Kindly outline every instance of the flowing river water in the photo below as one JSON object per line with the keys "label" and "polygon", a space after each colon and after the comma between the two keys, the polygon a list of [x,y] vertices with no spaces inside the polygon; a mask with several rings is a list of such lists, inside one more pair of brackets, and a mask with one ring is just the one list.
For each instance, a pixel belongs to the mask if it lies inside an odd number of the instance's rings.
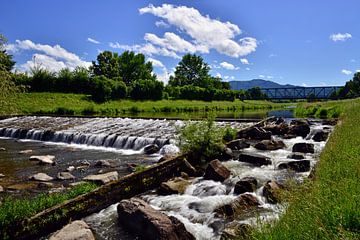
{"label": "flowing river water", "polygon": [[[42,170],[52,176],[71,165],[76,167],[83,166],[84,161],[88,161],[92,167],[97,160],[112,160],[115,164],[114,169],[121,175],[127,175],[129,163],[149,165],[154,163],[164,154],[178,151],[174,141],[177,127],[182,125],[183,121],[164,120],[117,118],[80,118],[46,117],[16,117],[0,121],[0,146],[7,150],[0,152],[0,173],[6,174],[6,178],[0,178],[0,185],[5,187],[19,184],[29,184],[26,177]],[[292,151],[292,146],[296,143],[303,142],[314,143],[315,154],[305,154],[305,158],[311,161],[311,167],[315,164],[321,151],[325,147],[325,142],[315,142],[309,137],[305,139],[298,137],[291,139],[282,139],[287,147],[273,151],[262,151],[251,147],[242,151],[253,153],[260,153],[271,158],[273,164],[257,167],[233,159],[222,163],[232,171],[231,177],[222,183],[210,180],[205,180],[201,177],[194,178],[183,194],[175,194],[163,196],[158,195],[155,191],[142,194],[141,197],[153,207],[168,215],[174,216],[184,223],[186,229],[198,239],[220,239],[222,232],[230,223],[226,220],[219,218],[214,211],[218,207],[231,202],[237,197],[233,192],[235,183],[243,177],[255,177],[258,181],[259,188],[252,194],[259,200],[261,210],[255,215],[248,215],[235,221],[239,223],[255,224],[260,220],[264,221],[277,218],[284,209],[281,205],[268,203],[262,194],[262,186],[269,180],[275,180],[281,183],[290,177],[301,182],[303,178],[308,176],[309,172],[298,173],[277,169],[279,163],[291,161],[287,157]],[[137,237],[124,231],[118,223],[117,203],[97,213],[84,218],[92,229],[98,239],[133,239]],[[57,166],[40,166],[32,164],[19,150],[31,149],[34,155],[50,154],[56,156]],[[77,180],[89,174],[104,170],[95,167],[79,168],[74,174]],[[157,144],[161,149],[158,154],[147,155],[143,153],[143,147],[149,144]],[[240,129],[250,125],[250,123],[231,122],[217,122],[222,126],[229,125],[235,128]],[[314,122],[311,126],[311,132],[326,127],[332,130],[332,126],[323,125],[319,122]],[[59,186],[66,185],[66,182],[55,182]],[[19,192],[15,187],[14,193]]]}

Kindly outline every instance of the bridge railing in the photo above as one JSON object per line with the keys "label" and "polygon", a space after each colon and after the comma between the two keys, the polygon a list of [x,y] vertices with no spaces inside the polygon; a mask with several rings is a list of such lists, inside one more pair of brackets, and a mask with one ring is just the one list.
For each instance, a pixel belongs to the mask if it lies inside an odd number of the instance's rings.
{"label": "bridge railing", "polygon": [[343,87],[341,86],[325,86],[323,87],[301,87],[279,88],[261,88],[262,93],[266,94],[266,96],[270,99],[306,99],[310,98],[317,99],[330,99],[333,95],[335,93],[340,89]]}

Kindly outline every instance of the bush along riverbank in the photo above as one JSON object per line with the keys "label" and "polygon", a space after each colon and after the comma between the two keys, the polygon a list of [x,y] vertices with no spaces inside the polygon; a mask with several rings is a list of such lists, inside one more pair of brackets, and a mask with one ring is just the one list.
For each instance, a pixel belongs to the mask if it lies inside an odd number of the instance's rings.
{"label": "bush along riverbank", "polygon": [[349,100],[310,104],[307,108],[318,106],[322,108],[335,108],[339,109],[340,115],[340,123],[336,127],[320,157],[320,160],[316,168],[314,181],[307,181],[299,187],[293,189],[288,196],[289,205],[284,215],[277,221],[271,224],[264,225],[261,229],[253,232],[252,239],[259,239],[360,239],[360,191],[359,182],[360,170],[359,166],[360,156],[360,126],[358,122],[360,118],[360,99],[354,100]]}

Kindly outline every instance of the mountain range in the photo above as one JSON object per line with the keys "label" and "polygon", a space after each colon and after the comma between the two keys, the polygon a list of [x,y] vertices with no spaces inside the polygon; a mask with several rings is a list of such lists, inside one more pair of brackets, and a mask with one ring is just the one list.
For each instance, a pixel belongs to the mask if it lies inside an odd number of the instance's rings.
{"label": "mountain range", "polygon": [[236,81],[229,81],[230,86],[232,90],[238,90],[242,89],[246,90],[254,87],[267,88],[287,88],[296,87],[298,86],[287,84],[283,85],[272,81],[260,79],[252,79],[254,80]]}

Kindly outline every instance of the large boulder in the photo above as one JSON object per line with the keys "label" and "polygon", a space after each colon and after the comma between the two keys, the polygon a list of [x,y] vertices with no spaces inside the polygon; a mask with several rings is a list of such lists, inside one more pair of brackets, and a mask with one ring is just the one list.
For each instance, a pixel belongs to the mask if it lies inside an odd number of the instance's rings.
{"label": "large boulder", "polygon": [[287,158],[291,159],[300,160],[304,159],[306,157],[301,153],[295,153],[297,152],[293,153],[287,156]]}
{"label": "large boulder", "polygon": [[260,203],[256,197],[254,195],[250,194],[242,194],[230,203],[220,207],[219,208],[215,210],[215,212],[223,216],[230,217],[235,217],[240,216],[245,213],[255,208],[260,205]]}
{"label": "large boulder", "polygon": [[255,140],[266,140],[266,139],[270,140],[271,138],[271,132],[269,131],[267,131],[260,127],[251,127],[253,128],[249,128],[241,130],[237,133],[237,138],[239,139],[241,138]]}
{"label": "large boulder", "polygon": [[62,180],[73,180],[75,179],[75,175],[74,177],[70,172],[59,172],[57,175],[57,179]]}
{"label": "large boulder", "polygon": [[110,172],[102,174],[90,175],[86,176],[83,180],[95,182],[95,183],[106,184],[112,181],[117,181],[119,176],[117,171],[112,171],[114,172]]}
{"label": "large boulder", "polygon": [[240,150],[245,148],[249,148],[250,146],[250,144],[244,139],[236,139],[231,141],[226,144],[227,147],[233,150]]}
{"label": "large boulder", "polygon": [[312,139],[316,142],[326,141],[329,135],[329,132],[327,131],[320,130],[318,131],[314,134],[314,135]]}
{"label": "large boulder", "polygon": [[148,155],[153,154],[159,152],[160,148],[159,149],[158,145],[154,144],[150,144],[150,145],[145,146],[143,150],[143,152],[146,154],[150,154]]}
{"label": "large boulder", "polygon": [[267,125],[264,128],[264,130],[269,131],[273,134],[276,135],[283,135],[287,133],[288,133],[289,129],[289,125],[283,122],[279,124],[274,123]]}
{"label": "large boulder", "polygon": [[51,155],[39,155],[37,156],[30,156],[29,160],[32,161],[36,161],[41,165],[52,164],[52,165],[56,163],[54,162],[55,156]]}
{"label": "large boulder", "polygon": [[274,181],[269,181],[264,185],[263,190],[263,195],[267,200],[270,203],[275,204],[279,202],[280,202],[280,190],[284,188],[281,185]]}
{"label": "large boulder", "polygon": [[229,169],[224,166],[218,159],[211,161],[208,165],[205,171],[204,179],[218,181],[222,182],[228,178],[229,178],[230,174],[231,173]]}
{"label": "large boulder", "polygon": [[46,182],[48,181],[52,181],[53,179],[54,178],[44,173],[38,173],[36,174],[35,174],[29,177],[30,180],[41,181]]}
{"label": "large boulder", "polygon": [[263,140],[260,142],[256,143],[254,147],[257,149],[262,150],[276,150],[284,148],[285,146],[284,142],[280,140]]}
{"label": "large boulder", "polygon": [[95,240],[95,238],[90,228],[85,222],[81,220],[77,220],[67,225],[60,230],[54,233],[49,239],[50,240]]}
{"label": "large boulder", "polygon": [[310,161],[308,160],[298,160],[296,161],[292,161],[279,164],[278,168],[281,169],[287,169],[292,170],[296,172],[305,172],[310,171]]}
{"label": "large boulder", "polygon": [[310,143],[297,143],[293,145],[292,152],[311,153],[314,153],[314,144]]}
{"label": "large boulder", "polygon": [[252,177],[246,177],[241,179],[235,184],[234,193],[237,194],[241,194],[247,192],[254,192],[257,188],[257,182],[256,178]]}
{"label": "large boulder", "polygon": [[267,157],[259,154],[249,153],[241,153],[239,156],[239,161],[248,163],[252,164],[256,166],[268,165],[272,164],[271,159]]}
{"label": "large boulder", "polygon": [[172,179],[171,179],[166,182],[161,183],[160,190],[159,188],[159,193],[164,195],[173,194],[183,194],[188,186],[191,184],[191,181],[187,179],[180,177],[176,177]]}
{"label": "large boulder", "polygon": [[310,125],[308,121],[307,120],[303,120],[299,119],[301,120],[293,120],[290,124],[289,130],[287,134],[290,135],[302,136],[304,139],[310,132]]}
{"label": "large boulder", "polygon": [[117,207],[118,217],[120,224],[126,228],[126,229],[135,234],[138,235],[144,239],[155,240],[192,240],[196,238],[192,235],[186,230],[184,225],[177,219],[173,217],[169,217],[161,212],[156,210],[149,205],[144,201],[138,198],[132,198],[128,200],[122,200]]}

